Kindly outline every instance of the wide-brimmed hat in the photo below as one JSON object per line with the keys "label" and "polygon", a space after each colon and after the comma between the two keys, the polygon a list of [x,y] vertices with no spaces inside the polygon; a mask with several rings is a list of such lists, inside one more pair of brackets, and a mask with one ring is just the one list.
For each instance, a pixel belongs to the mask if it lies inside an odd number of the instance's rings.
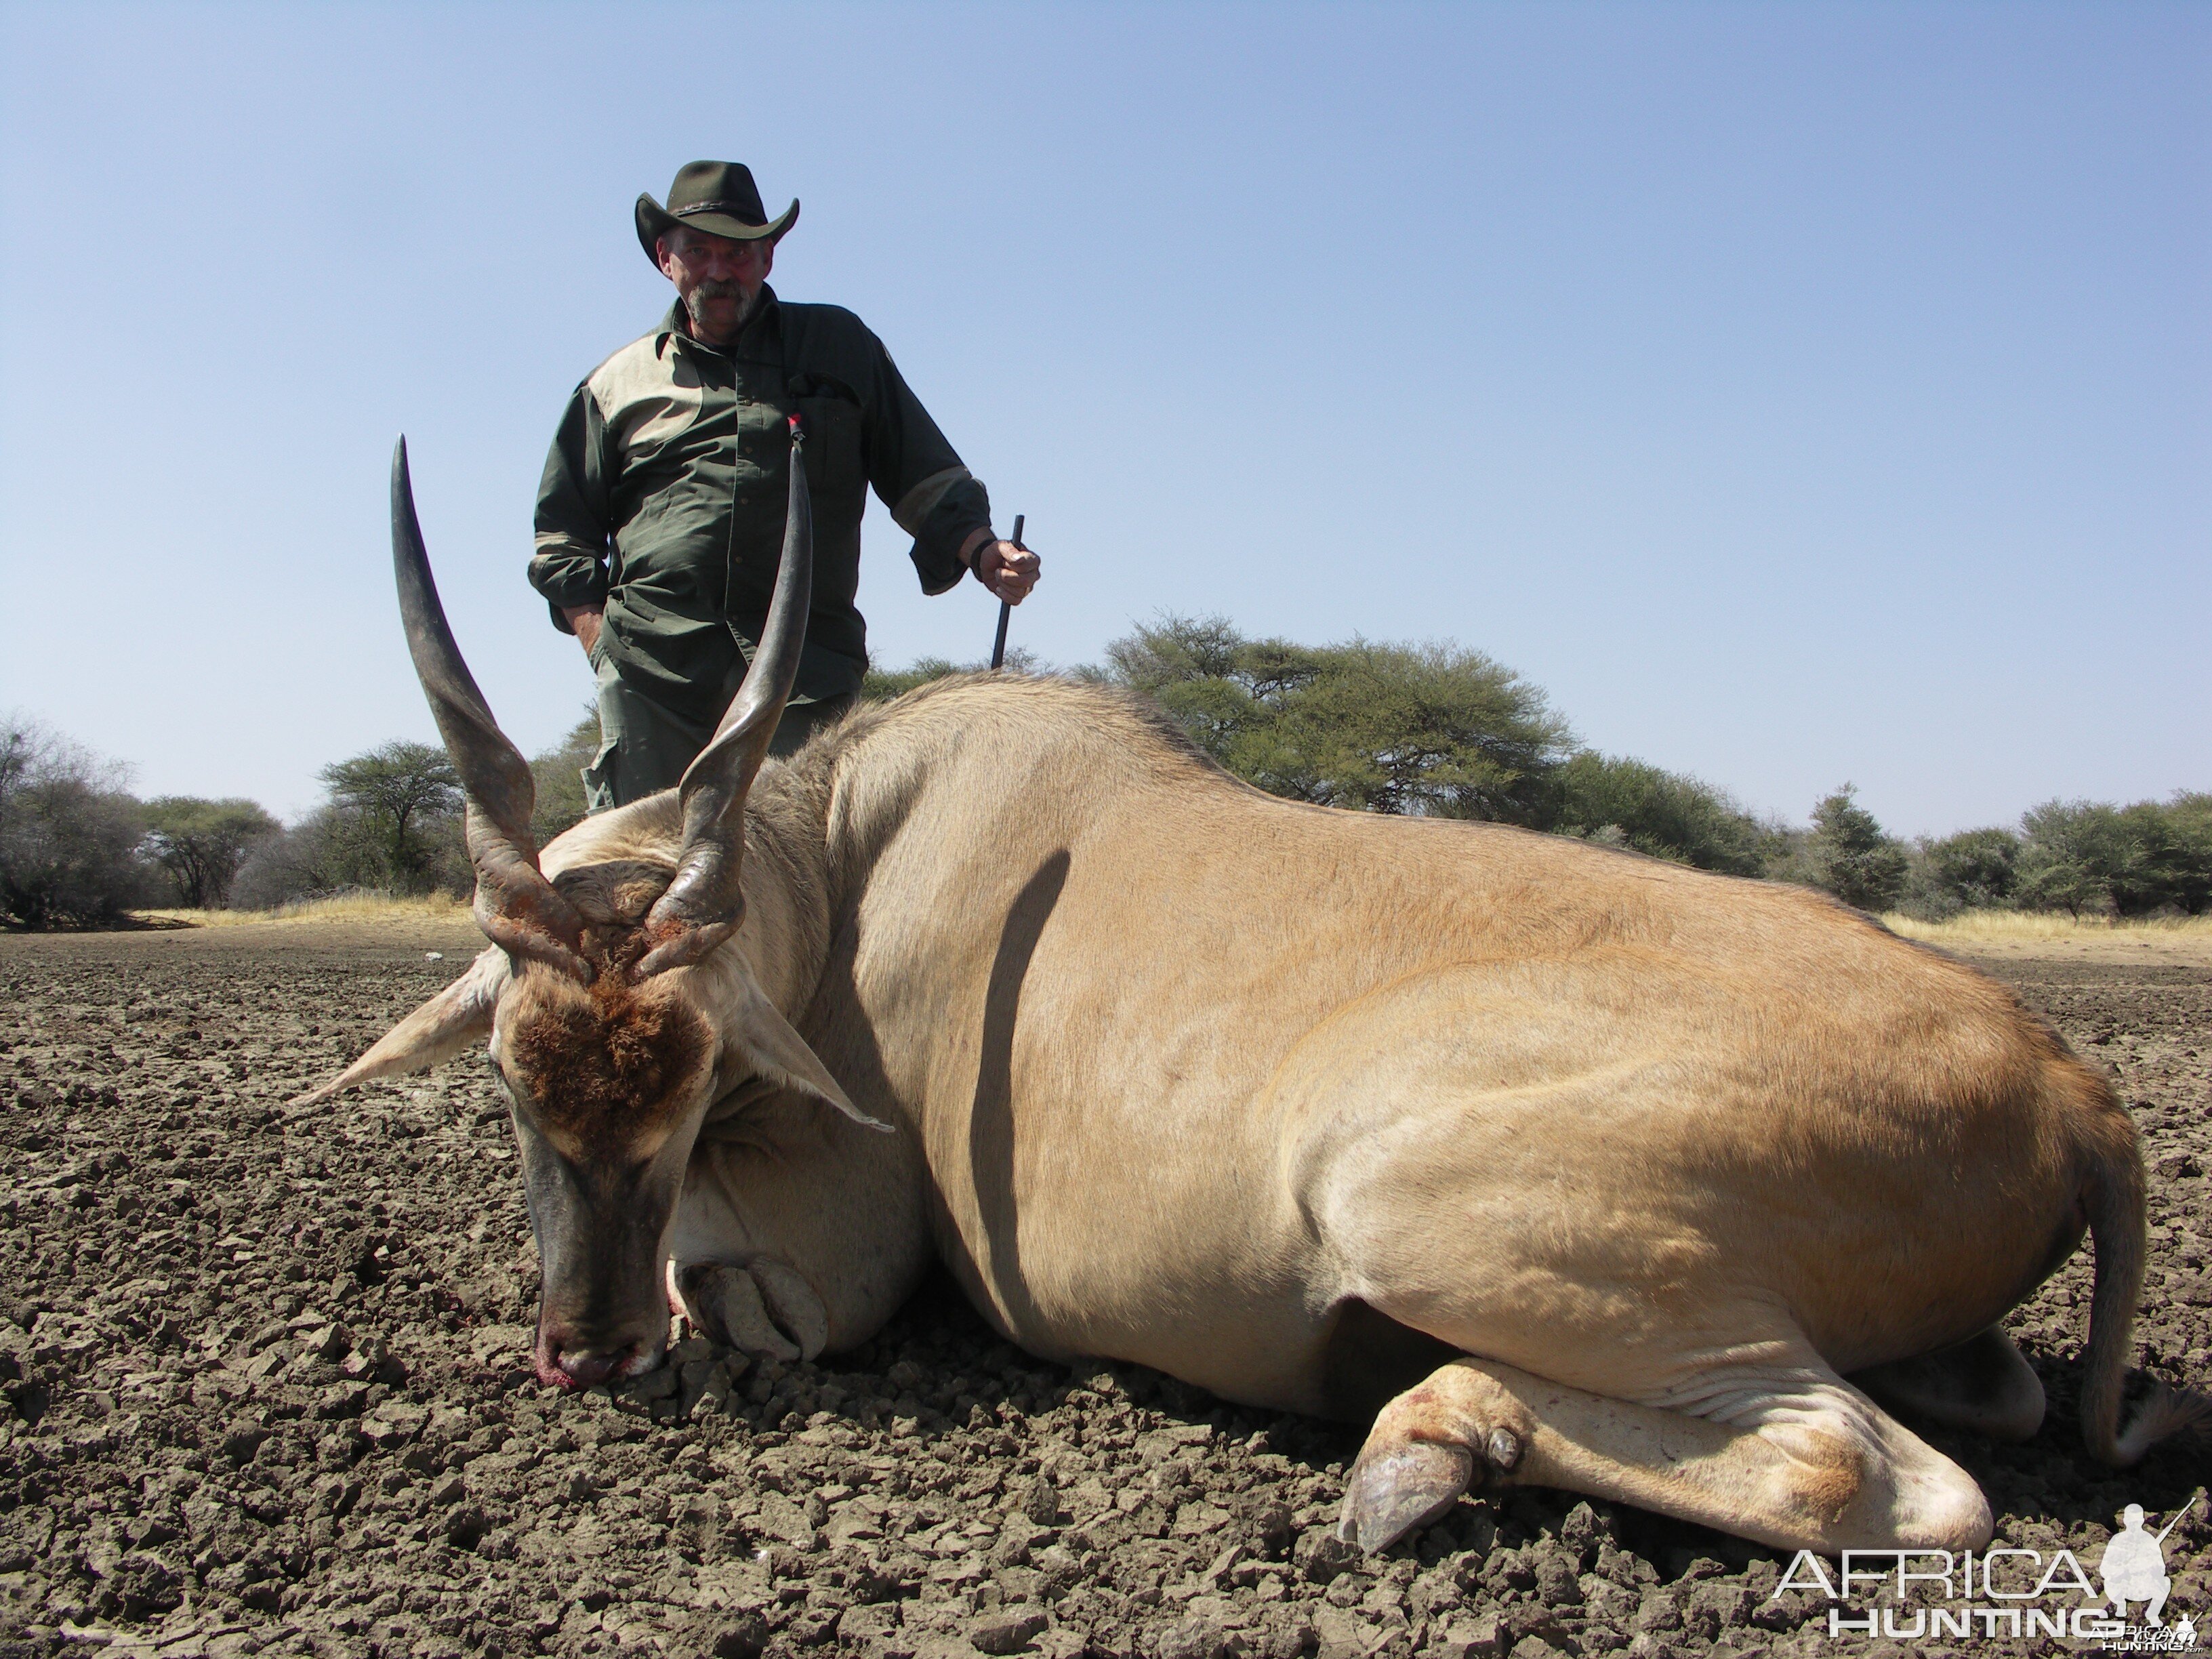
{"label": "wide-brimmed hat", "polygon": [[746,166],[720,161],[702,161],[687,164],[678,172],[669,191],[665,210],[647,192],[639,195],[635,211],[637,234],[646,254],[658,264],[656,239],[676,228],[687,226],[711,234],[742,240],[778,238],[795,222],[800,206],[796,198],[778,219],[769,221],[753,178]]}

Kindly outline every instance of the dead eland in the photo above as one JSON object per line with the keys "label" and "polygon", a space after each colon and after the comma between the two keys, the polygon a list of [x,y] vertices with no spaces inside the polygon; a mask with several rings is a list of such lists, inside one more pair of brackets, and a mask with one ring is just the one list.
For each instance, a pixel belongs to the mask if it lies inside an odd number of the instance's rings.
{"label": "dead eland", "polygon": [[392,477],[395,561],[413,658],[466,790],[484,954],[303,1106],[488,1042],[508,1093],[544,1275],[536,1365],[556,1386],[634,1375],[661,1363],[671,1274],[694,1319],[744,1346],[810,1355],[867,1339],[941,1257],[994,1326],[1032,1353],[1143,1362],[1238,1401],[1374,1420],[1347,1490],[1345,1534],[1379,1548],[1484,1481],[1539,1483],[1634,1504],[1785,1548],[1979,1547],[1993,1523],[1976,1483],[1890,1413],[2015,1438],[2039,1427],[2042,1389],[1998,1322],[2089,1234],[2098,1253],[2081,1424],[2090,1452],[2119,1466],[2207,1409],[2204,1397],[2157,1388],[2122,1422],[2130,1331],[2145,1271],[2144,1173],[2135,1128],[2106,1083],[1997,983],[1819,896],[1496,825],[1375,817],[1278,801],[1223,774],[1147,707],[1095,687],[992,676],[948,681],[854,716],[782,764],[765,758],[796,665],[811,559],[803,467],[796,466],[774,609],[752,671],[680,788],[583,823],[537,854],[529,769],[495,723],[446,626],[416,526],[402,449]]}

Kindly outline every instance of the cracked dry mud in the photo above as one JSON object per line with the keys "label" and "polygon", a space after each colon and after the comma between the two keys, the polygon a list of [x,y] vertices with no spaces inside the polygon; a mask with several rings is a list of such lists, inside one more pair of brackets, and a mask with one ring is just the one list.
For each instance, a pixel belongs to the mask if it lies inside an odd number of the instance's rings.
{"label": "cracked dry mud", "polygon": [[[632,1394],[559,1396],[526,1372],[536,1274],[501,1100],[480,1066],[373,1087],[325,1118],[288,1123],[277,1103],[354,1053],[464,966],[477,943],[464,928],[416,923],[0,940],[0,1103],[6,1103],[0,1256],[0,1656],[74,1652],[401,1655],[578,1653],[1144,1656],[1147,1658],[1835,1651],[1811,1593],[1771,1594],[1787,1561],[1710,1532],[1541,1490],[1475,1498],[1383,1558],[1357,1558],[1329,1535],[1356,1431],[1228,1405],[1133,1366],[1046,1364],[1001,1344],[940,1280],[863,1350],[811,1365],[751,1367],[696,1341]],[[2196,961],[2056,961],[2018,956],[1989,963],[2118,1078],[2146,1133],[2153,1172],[2153,1264],[2136,1358],[2172,1381],[2212,1380],[2212,968]],[[2081,1451],[2074,1403],[2089,1275],[2081,1254],[2011,1321],[2052,1399],[2045,1429],[2024,1448],[1930,1434],[1984,1483],[2007,1543],[2094,1557],[2125,1503],[2167,1514],[2212,1474],[2202,1443],[2167,1443],[2141,1469],[2114,1474]],[[2176,1611],[2205,1612],[2212,1586],[2212,1528],[2192,1517],[2167,1542]]]}

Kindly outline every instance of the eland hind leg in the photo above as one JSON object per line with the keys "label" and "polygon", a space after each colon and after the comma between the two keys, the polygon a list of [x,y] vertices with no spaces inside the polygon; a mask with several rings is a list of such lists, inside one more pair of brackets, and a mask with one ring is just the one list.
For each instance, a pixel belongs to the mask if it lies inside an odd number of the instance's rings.
{"label": "eland hind leg", "polygon": [[2033,1438],[2042,1425],[2045,1403],[2044,1386],[2010,1336],[1993,1326],[1961,1343],[1938,1352],[1854,1373],[1850,1380],[1885,1407],[1922,1417],[1933,1424],[2002,1440],[2023,1442]]}
{"label": "eland hind leg", "polygon": [[1782,1548],[1972,1548],[1987,1542],[1993,1527],[1988,1504],[1972,1479],[1817,1362],[1791,1371],[1715,1376],[1702,1395],[1711,1411],[1656,1407],[1594,1395],[1472,1356],[1451,1362],[1383,1407],[1348,1480],[1340,1534],[1370,1552],[1443,1513],[1478,1474],[1508,1483],[1547,1486],[1638,1506]]}

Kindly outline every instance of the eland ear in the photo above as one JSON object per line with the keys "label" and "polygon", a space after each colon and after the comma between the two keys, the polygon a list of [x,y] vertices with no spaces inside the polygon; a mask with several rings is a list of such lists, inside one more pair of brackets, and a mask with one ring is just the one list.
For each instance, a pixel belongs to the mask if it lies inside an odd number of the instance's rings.
{"label": "eland ear", "polygon": [[439,1064],[490,1033],[499,995],[512,972],[506,952],[495,945],[483,951],[465,973],[413,1012],[335,1079],[286,1103],[288,1116],[305,1116],[349,1088],[374,1079],[413,1072]]}
{"label": "eland ear", "polygon": [[865,1114],[850,1099],[810,1046],[746,975],[743,981],[743,1004],[726,1027],[726,1042],[741,1048],[750,1069],[772,1081],[815,1097],[857,1123],[885,1133],[893,1132],[893,1126]]}

